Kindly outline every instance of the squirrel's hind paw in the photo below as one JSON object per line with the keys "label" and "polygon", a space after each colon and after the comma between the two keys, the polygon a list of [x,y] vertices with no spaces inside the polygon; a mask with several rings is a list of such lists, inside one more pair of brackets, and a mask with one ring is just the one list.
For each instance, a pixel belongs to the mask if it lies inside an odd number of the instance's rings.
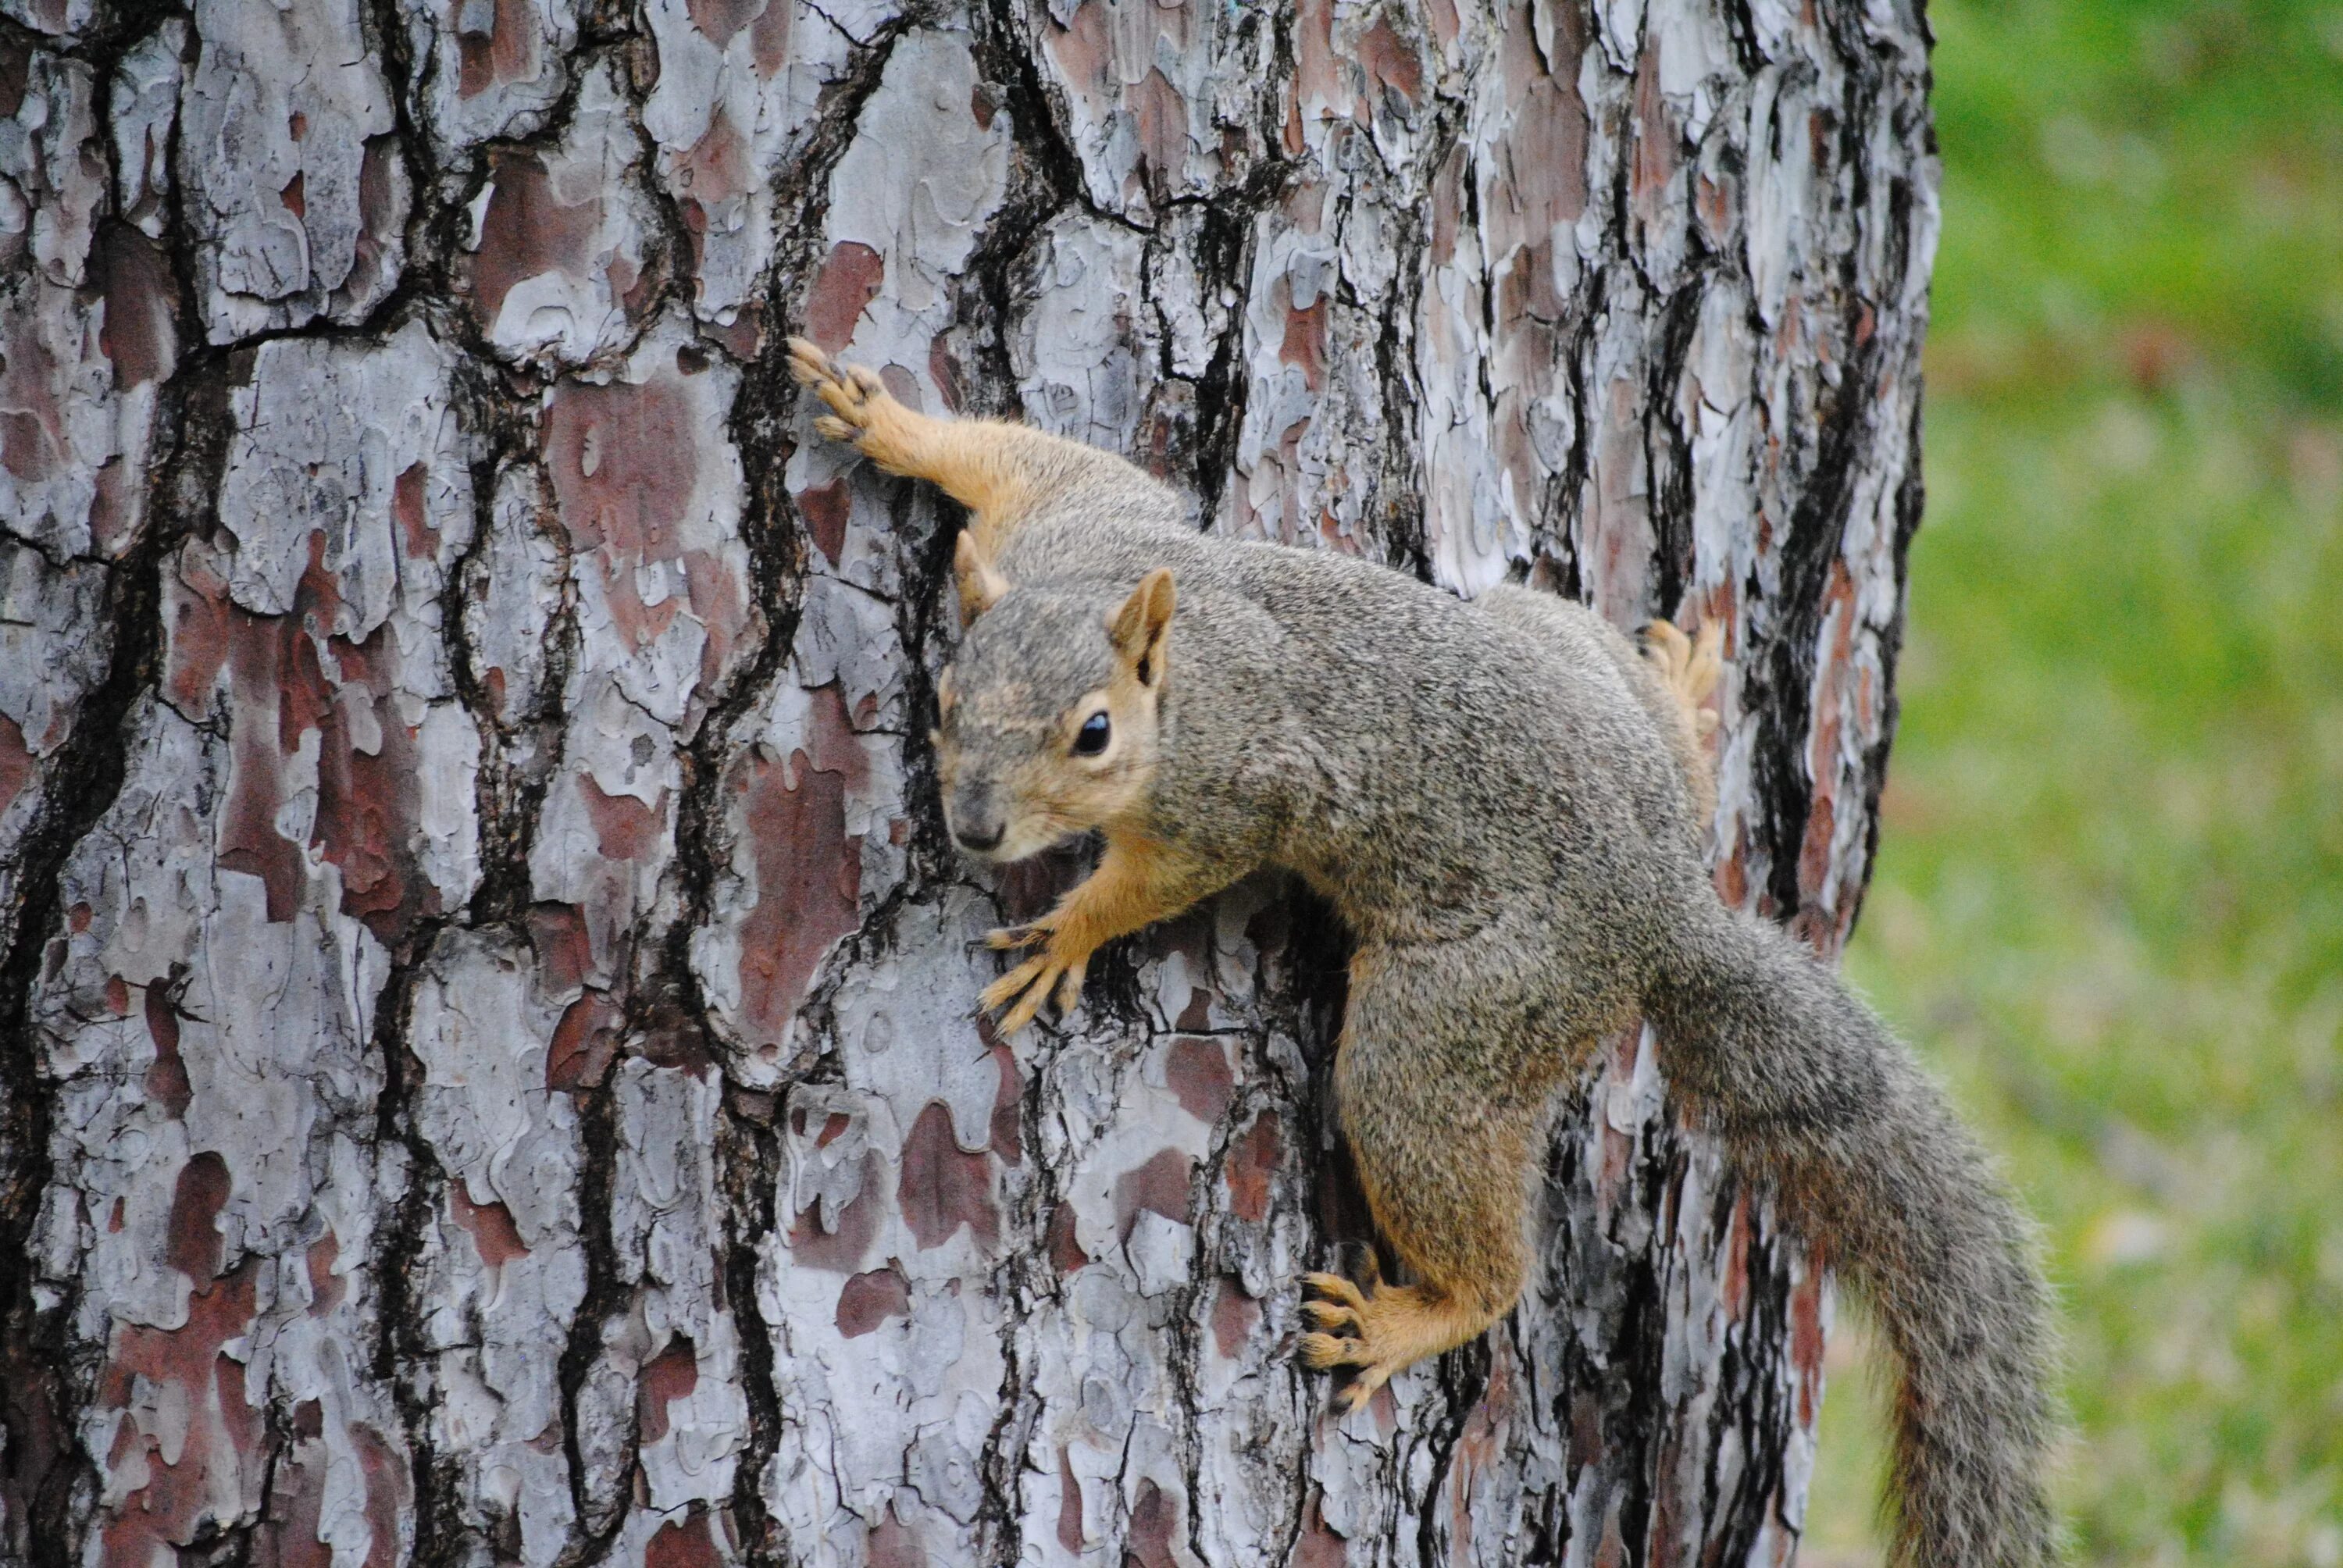
{"label": "squirrel's hind paw", "polygon": [[1379,1283],[1366,1292],[1348,1280],[1330,1272],[1303,1275],[1299,1282],[1305,1293],[1320,1299],[1305,1300],[1300,1311],[1315,1332],[1302,1333],[1295,1342],[1296,1359],[1312,1371],[1357,1370],[1336,1392],[1335,1402],[1346,1412],[1357,1410],[1398,1371],[1475,1336],[1496,1316],[1422,1285],[1387,1286]]}

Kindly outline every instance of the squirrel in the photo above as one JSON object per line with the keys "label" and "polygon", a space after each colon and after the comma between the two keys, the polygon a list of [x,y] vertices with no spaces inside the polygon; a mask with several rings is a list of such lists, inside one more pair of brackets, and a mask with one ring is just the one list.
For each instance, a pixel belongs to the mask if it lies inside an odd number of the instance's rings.
{"label": "squirrel", "polygon": [[1413,1282],[1304,1275],[1300,1362],[1347,1374],[1336,1402],[1353,1411],[1400,1368],[1471,1341],[1513,1309],[1529,1268],[1528,1201],[1556,1088],[1588,1070],[1599,1040],[1642,1015],[1656,1028],[1667,1083],[1787,1223],[1867,1295],[1899,1367],[1890,1498],[1894,1563],[1907,1568],[2029,1568],[2058,1555],[2043,1473],[2055,1432],[2049,1300],[2028,1226],[1983,1151],[1912,1054],[1827,968],[1774,923],[1724,905],[1704,864],[1715,797],[1693,707],[1716,677],[1716,645],[1659,622],[1646,654],[1593,611],[1523,586],[1498,586],[1471,601],[1359,558],[1199,534],[1175,492],[1114,454],[1007,421],[930,418],[894,399],[876,375],[791,339],[791,371],[828,406],[814,426],[894,474],[933,483],[970,514],[953,554],[963,638],[938,682],[934,750],[949,836],[970,857],[1006,863],[1092,832],[1104,841],[1096,869],[1043,917],[987,939],[1023,957],[981,995],[1011,1034],[1050,1000],[1071,1011],[1094,951],[1271,865],[1293,872],[1330,901],[1355,940],[1333,1081],[1338,1114],[1374,1222]]}

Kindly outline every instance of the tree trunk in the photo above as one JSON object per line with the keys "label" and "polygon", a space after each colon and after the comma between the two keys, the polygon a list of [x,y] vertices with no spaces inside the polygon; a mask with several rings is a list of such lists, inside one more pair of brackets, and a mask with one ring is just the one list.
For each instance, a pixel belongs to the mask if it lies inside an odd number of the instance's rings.
{"label": "tree trunk", "polygon": [[1628,1037],[1557,1123],[1533,1291],[1509,1322],[1338,1422],[1290,1358],[1294,1274],[1368,1239],[1325,1105],[1343,950],[1326,911],[1277,881],[1249,883],[1102,961],[1071,1024],[1000,1042],[971,1014],[995,961],[970,939],[1067,882],[1067,859],[989,880],[949,852],[924,738],[950,629],[946,508],[816,443],[777,347],[794,330],[874,367],[910,403],[1005,412],[1130,453],[1193,493],[1201,525],[1382,558],[1466,595],[1524,572],[1630,625],[1658,613],[1727,626],[1717,882],[1835,950],[1865,881],[1917,482],[1918,352],[1936,216],[1922,19],[1897,0],[1621,0],[1604,8],[1073,0],[0,0],[0,1561],[55,1565],[962,1563],[1783,1563],[1795,1551],[1820,1387],[1825,1284],[1666,1106],[1664,1040]]}

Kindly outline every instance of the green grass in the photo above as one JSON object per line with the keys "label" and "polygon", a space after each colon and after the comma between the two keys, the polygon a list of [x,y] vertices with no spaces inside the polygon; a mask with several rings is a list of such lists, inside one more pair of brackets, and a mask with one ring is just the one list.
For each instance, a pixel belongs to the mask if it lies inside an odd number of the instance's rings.
{"label": "green grass", "polygon": [[[2343,1565],[2343,8],[2286,0],[2247,5],[1957,0],[1933,7],[1946,203],[1927,400],[1928,518],[1913,553],[1911,620],[1880,864],[1848,969],[1943,1074],[2039,1215],[2066,1312],[2074,1437],[2060,1486],[2082,1563]],[[1826,1402],[1810,1562],[1865,1561],[1880,1442],[1877,1401],[1849,1365]]]}

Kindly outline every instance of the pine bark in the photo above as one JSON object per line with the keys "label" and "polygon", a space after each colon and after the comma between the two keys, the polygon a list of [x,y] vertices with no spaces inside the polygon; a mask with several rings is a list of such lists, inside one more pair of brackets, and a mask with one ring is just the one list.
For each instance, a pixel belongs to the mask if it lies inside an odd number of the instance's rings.
{"label": "pine bark", "polygon": [[1785,1563],[1796,1549],[1820,1390],[1826,1283],[1669,1109],[1665,1041],[1631,1035],[1556,1123],[1533,1291],[1512,1321],[1338,1422],[1289,1358],[1295,1275],[1369,1242],[1324,1092],[1342,998],[1342,934],[1302,891],[1263,878],[1107,956],[1070,1021],[1002,1043],[970,1015],[993,961],[971,939],[1067,885],[1075,857],[989,879],[949,852],[924,739],[950,630],[948,508],[814,441],[777,346],[801,331],[925,407],[1011,414],[1127,452],[1193,494],[1199,526],[1380,558],[1465,595],[1524,574],[1630,625],[1659,613],[1726,625],[1717,883],[1835,950],[1865,880],[1918,480],[1918,356],[1936,215],[1923,19],[1906,0],[1622,0],[1587,5],[801,0],[0,0],[0,1563],[104,1565],[1260,1563]]}

